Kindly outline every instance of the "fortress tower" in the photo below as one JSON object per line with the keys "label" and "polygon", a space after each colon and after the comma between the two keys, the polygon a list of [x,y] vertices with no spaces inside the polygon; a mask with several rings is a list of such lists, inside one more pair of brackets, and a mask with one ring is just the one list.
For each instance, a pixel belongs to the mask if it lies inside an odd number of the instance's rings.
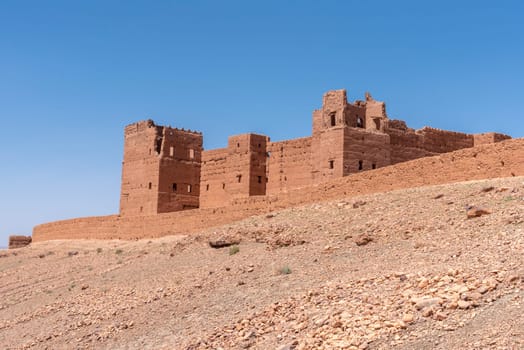
{"label": "fortress tower", "polygon": [[120,205],[120,216],[147,215],[197,208],[199,207],[200,178],[200,170],[203,138],[201,133],[154,125],[153,120],[146,120],[129,125],[125,128],[124,155],[122,167],[122,179]]}
{"label": "fortress tower", "polygon": [[346,90],[335,90],[324,93],[322,108],[313,112],[312,151],[312,183],[318,183],[333,178],[345,176],[359,171],[373,169],[391,164],[389,142],[389,135],[382,132],[388,120],[385,110],[385,104],[374,100],[370,95],[366,93],[366,101],[357,101],[351,104],[347,100]]}

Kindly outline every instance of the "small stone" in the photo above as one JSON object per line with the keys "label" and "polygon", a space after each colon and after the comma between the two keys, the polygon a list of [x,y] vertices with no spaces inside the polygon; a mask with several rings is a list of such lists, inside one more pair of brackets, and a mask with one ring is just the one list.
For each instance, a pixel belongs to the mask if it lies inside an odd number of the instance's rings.
{"label": "small stone", "polygon": [[361,246],[366,245],[371,242],[373,242],[373,238],[370,236],[366,234],[361,234],[356,237],[355,240],[354,240],[357,246]]}
{"label": "small stone", "polygon": [[440,304],[442,301],[442,299],[437,297],[423,297],[421,298],[416,298],[412,299],[412,301],[417,309],[417,310],[421,310],[425,308],[431,307]]}
{"label": "small stone", "polygon": [[469,206],[468,205],[466,214],[468,219],[479,217],[484,215],[491,214],[491,212],[489,209],[473,206]]}
{"label": "small stone", "polygon": [[403,315],[402,321],[406,323],[410,323],[413,322],[414,318],[414,315],[410,313],[408,313]]}
{"label": "small stone", "polygon": [[471,303],[463,300],[459,300],[457,304],[458,306],[458,308],[463,309],[468,309],[471,305]]}

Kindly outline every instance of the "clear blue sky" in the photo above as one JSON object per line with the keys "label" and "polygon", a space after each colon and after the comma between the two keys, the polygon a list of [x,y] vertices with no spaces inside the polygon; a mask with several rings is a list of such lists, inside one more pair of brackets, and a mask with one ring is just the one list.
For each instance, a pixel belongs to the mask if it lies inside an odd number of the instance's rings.
{"label": "clear blue sky", "polygon": [[367,90],[376,98],[387,102],[389,117],[406,120],[415,129],[425,125],[471,133],[497,131],[523,138],[524,62],[524,2],[518,1],[166,1],[44,1],[0,0],[0,247],[5,245],[9,234],[30,234],[33,225],[58,219],[116,213],[118,208],[124,125],[141,119],[152,118],[159,123],[200,130],[204,133],[206,149],[225,146],[228,135],[249,132],[267,133],[274,141],[310,135],[312,109],[320,107],[322,94],[329,89],[347,88],[350,100],[361,98]]}

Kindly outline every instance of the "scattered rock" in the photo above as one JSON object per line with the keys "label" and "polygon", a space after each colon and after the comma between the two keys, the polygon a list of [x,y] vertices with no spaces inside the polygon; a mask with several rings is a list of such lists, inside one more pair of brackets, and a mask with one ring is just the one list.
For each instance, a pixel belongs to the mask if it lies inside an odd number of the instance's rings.
{"label": "scattered rock", "polygon": [[240,240],[239,239],[231,238],[218,238],[220,239],[213,240],[209,240],[209,245],[213,248],[217,249],[239,244]]}
{"label": "scattered rock", "polygon": [[488,209],[480,207],[474,206],[467,206],[467,213],[466,211],[467,217],[468,219],[478,217],[489,214],[491,214],[491,211]]}
{"label": "scattered rock", "polygon": [[482,188],[481,192],[482,192],[486,193],[491,191],[495,189],[495,187],[491,186],[486,187]]}
{"label": "scattered rock", "polygon": [[78,251],[69,251],[68,254],[69,257],[78,255]]}
{"label": "scattered rock", "polygon": [[433,197],[433,199],[436,199],[434,200],[439,199],[445,196],[444,195],[444,194],[439,194]]}
{"label": "scattered rock", "polygon": [[372,237],[370,235],[366,234],[362,234],[355,237],[354,242],[355,242],[357,246],[362,246],[374,241]]}
{"label": "scattered rock", "polygon": [[363,206],[367,204],[367,202],[360,200],[355,202],[352,205],[353,208],[356,209]]}

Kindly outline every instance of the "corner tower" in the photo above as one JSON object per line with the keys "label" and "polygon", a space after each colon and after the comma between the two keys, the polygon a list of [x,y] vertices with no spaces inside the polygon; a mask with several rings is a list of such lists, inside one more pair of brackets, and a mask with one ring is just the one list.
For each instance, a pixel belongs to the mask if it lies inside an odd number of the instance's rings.
{"label": "corner tower", "polygon": [[203,137],[201,133],[156,125],[151,119],[127,125],[124,134],[124,157],[122,165],[122,178],[120,202],[120,216],[146,215],[190,209],[199,208],[200,174]]}

